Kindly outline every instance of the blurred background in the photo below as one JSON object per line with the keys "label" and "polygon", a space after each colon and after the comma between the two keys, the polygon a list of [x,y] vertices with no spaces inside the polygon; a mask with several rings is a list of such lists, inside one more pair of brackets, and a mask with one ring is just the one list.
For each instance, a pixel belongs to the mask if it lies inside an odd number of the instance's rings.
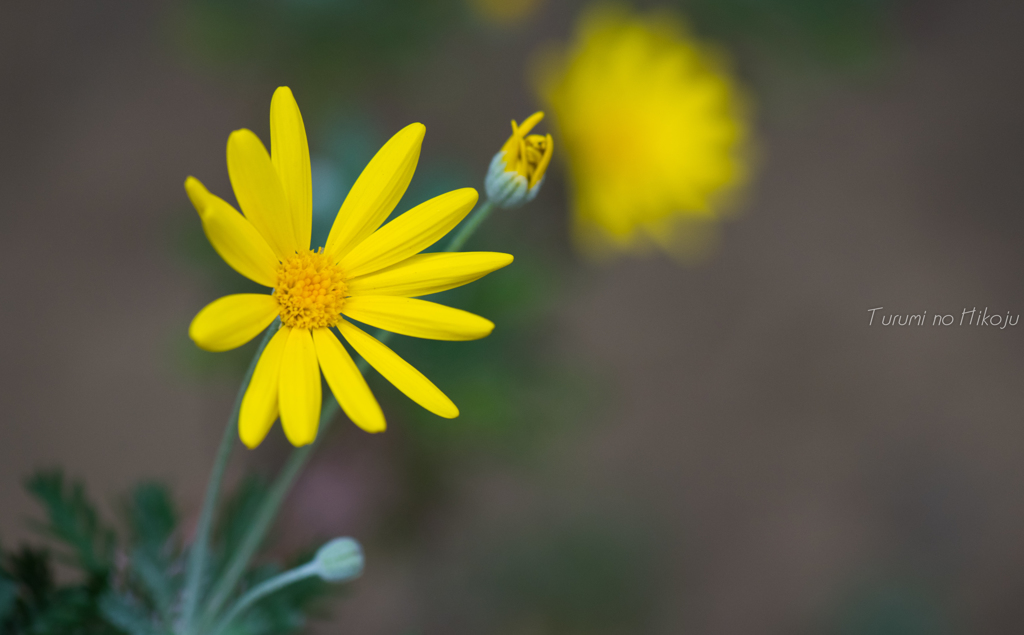
{"label": "blurred background", "polygon": [[[1022,4],[1011,0],[943,1],[849,0],[667,0],[632,5],[641,15],[674,16],[715,53],[741,92],[748,138],[745,182],[697,258],[634,251],[594,262],[572,240],[575,171],[551,116],[538,129],[555,135],[555,159],[542,192],[530,206],[496,215],[467,247],[515,253],[515,264],[444,299],[498,322],[492,337],[472,344],[399,340],[393,346],[451,396],[463,413],[451,422],[423,412],[378,377],[370,378],[390,420],[386,434],[370,436],[341,419],[296,487],[273,539],[281,558],[336,535],[353,535],[367,547],[367,574],[321,608],[313,633],[494,633],[893,634],[1017,633],[1024,618],[1024,340],[1019,329],[868,327],[868,308],[890,313],[1023,312],[1024,158]],[[313,158],[315,226],[325,231],[360,169],[391,134],[414,120],[428,127],[419,169],[399,210],[454,187],[481,186],[488,162],[517,121],[546,106],[532,71],[548,50],[569,47],[589,3],[559,0],[293,0],[188,0],[181,2],[9,3],[0,8],[0,361],[0,539],[6,545],[33,539],[25,520],[40,515],[20,484],[34,469],[63,465],[116,519],[130,485],[143,477],[172,484],[187,515],[194,518],[239,377],[253,350],[204,354],[187,339],[187,323],[207,301],[249,287],[209,247],[181,184],[190,174],[231,200],[223,149],[230,131],[246,126],[269,141],[268,108],[274,87],[291,85],[304,114]],[[230,483],[250,472],[271,477],[289,448],[278,427],[258,450],[237,453]]]}

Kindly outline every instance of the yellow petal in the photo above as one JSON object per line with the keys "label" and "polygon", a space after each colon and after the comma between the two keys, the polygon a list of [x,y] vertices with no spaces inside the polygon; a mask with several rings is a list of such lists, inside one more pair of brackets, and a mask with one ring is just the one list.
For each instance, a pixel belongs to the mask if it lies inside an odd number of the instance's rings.
{"label": "yellow petal", "polygon": [[326,243],[325,252],[340,259],[371,234],[387,219],[405,192],[416,168],[426,127],[417,122],[404,128],[392,137],[371,160],[351,189],[338,213]]}
{"label": "yellow petal", "polygon": [[259,445],[266,436],[278,414],[278,391],[281,363],[291,329],[287,327],[281,327],[266,346],[257,364],[241,404],[238,422],[240,440],[251,449]]}
{"label": "yellow petal", "polygon": [[307,139],[301,114],[290,88],[281,86],[273,94],[270,112],[271,124],[271,150],[272,162],[276,170],[289,205],[296,241],[299,248],[308,248],[311,240],[312,200],[310,159]]}
{"label": "yellow petal", "polygon": [[490,334],[494,327],[493,322],[468,312],[422,300],[389,296],[358,296],[347,299],[342,314],[361,322],[396,333],[427,339],[458,341],[479,339]]}
{"label": "yellow petal", "polygon": [[383,376],[411,399],[426,409],[442,417],[451,418],[457,417],[459,413],[458,409],[450,399],[419,371],[378,340],[355,326],[343,320],[338,325],[340,332],[353,348],[372,366]]}
{"label": "yellow petal", "polygon": [[472,282],[511,263],[513,259],[512,255],[492,252],[465,252],[461,253],[436,253],[416,255],[384,269],[348,281],[348,293],[353,296],[360,295],[388,295],[414,297],[440,292]]}
{"label": "yellow petal", "polygon": [[381,409],[356,365],[337,337],[328,329],[315,329],[313,333],[313,339],[321,369],[328,384],[347,416],[357,425],[364,430],[371,433],[380,432],[385,429],[385,420]]}
{"label": "yellow petal", "polygon": [[553,137],[549,133],[546,137],[545,151],[541,159],[538,163],[529,184],[530,189],[535,187],[539,181],[543,178],[552,158],[553,152]]}
{"label": "yellow petal", "polygon": [[236,197],[246,218],[256,227],[281,259],[296,252],[298,247],[292,223],[290,209],[276,171],[264,146],[257,136],[248,129],[235,130],[230,136],[227,147],[227,159],[229,175]]}
{"label": "yellow petal", "polygon": [[378,230],[357,246],[341,261],[342,268],[352,277],[368,274],[397,263],[420,252],[444,236],[466,216],[477,202],[478,194],[473,188],[464,188],[440,195],[408,211]]}
{"label": "yellow petal", "polygon": [[276,281],[276,269],[279,262],[274,252],[262,236],[249,221],[236,211],[225,201],[211,193],[195,177],[188,177],[185,183],[186,190],[201,219],[206,236],[217,252],[231,267],[248,278],[264,286],[273,287]]}
{"label": "yellow petal", "polygon": [[209,304],[200,311],[191,322],[189,329],[189,337],[202,349],[215,352],[230,350],[248,342],[270,325],[279,312],[279,307],[275,299],[269,294],[235,294],[223,297]]}
{"label": "yellow petal", "polygon": [[316,438],[322,401],[320,373],[316,354],[310,330],[296,328],[291,330],[284,352],[281,364],[278,396],[281,421],[286,437],[294,446],[299,447],[312,443]]}

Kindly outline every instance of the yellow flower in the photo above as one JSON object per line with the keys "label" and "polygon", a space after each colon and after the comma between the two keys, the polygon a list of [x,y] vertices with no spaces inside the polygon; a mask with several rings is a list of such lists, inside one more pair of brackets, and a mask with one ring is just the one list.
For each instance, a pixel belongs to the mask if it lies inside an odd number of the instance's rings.
{"label": "yellow flower", "polygon": [[520,127],[515,120],[511,122],[513,133],[499,151],[492,159],[485,182],[485,189],[490,200],[504,208],[514,208],[534,199],[541,186],[553,153],[553,140],[551,135],[528,134],[544,117],[543,111],[532,114]]}
{"label": "yellow flower", "polygon": [[603,7],[584,15],[571,51],[560,59],[549,57],[540,67],[538,87],[554,116],[569,165],[573,193],[574,237],[581,248],[593,254],[642,250],[653,243],[671,251],[688,238],[681,233],[696,221],[710,221],[721,215],[721,193],[740,183],[745,173],[741,156],[747,133],[736,86],[718,67],[713,56],[685,35],[683,28],[668,14],[640,18],[617,8]]}
{"label": "yellow flower", "polygon": [[364,430],[375,433],[386,428],[382,411],[353,360],[332,329],[336,329],[352,348],[396,387],[425,408],[448,419],[459,415],[456,406],[425,376],[347,318],[404,335],[437,340],[471,340],[488,336],[494,323],[473,314],[415,298],[464,285],[512,262],[511,255],[487,252],[418,254],[452,230],[476,204],[477,193],[472,187],[451,191],[419,205],[381,227],[407,189],[417,164],[425,127],[417,122],[401,130],[373,157],[344,200],[324,248],[311,250],[311,185],[309,153],[301,114],[289,88],[280,87],[271,102],[271,154],[253,132],[243,129],[231,133],[226,149],[230,181],[244,216],[190,176],[185,183],[187,193],[200,215],[206,235],[221,257],[240,274],[273,290],[268,294],[232,294],[207,305],[193,320],[188,333],[200,348],[213,351],[229,350],[250,341],[280,316],[281,326],[268,343],[257,364],[239,412],[240,439],[251,449],[262,441],[279,414],[287,439],[298,447],[316,439],[321,402],[321,371],[346,415]]}

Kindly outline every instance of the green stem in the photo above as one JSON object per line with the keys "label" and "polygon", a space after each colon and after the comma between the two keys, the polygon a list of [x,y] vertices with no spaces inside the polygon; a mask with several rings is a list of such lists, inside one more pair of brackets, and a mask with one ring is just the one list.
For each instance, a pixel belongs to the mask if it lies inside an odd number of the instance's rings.
{"label": "green stem", "polygon": [[191,632],[205,571],[211,529],[221,486],[237,431],[237,421],[242,400],[258,361],[265,347],[279,326],[279,320],[275,320],[269,328],[254,355],[240,385],[233,408],[224,431],[215,459],[211,475],[207,485],[204,501],[196,531],[196,536],[190,551],[186,576],[186,584],[183,597],[182,624],[186,633]]}
{"label": "green stem", "polygon": [[312,561],[306,564],[287,571],[267,580],[256,586],[241,597],[217,624],[210,635],[218,635],[228,627],[238,617],[252,605],[264,597],[286,586],[318,574],[318,569],[316,561]]}
{"label": "green stem", "polygon": [[488,199],[459,227],[457,232],[450,241],[444,251],[449,252],[458,251],[464,244],[475,232],[482,223],[492,212],[496,206]]}
{"label": "green stem", "polygon": [[[317,437],[313,444],[294,449],[273,483],[243,541],[235,552],[214,588],[203,614],[203,623],[211,623],[229,598],[244,574],[252,558],[261,545],[284,500],[312,453],[319,444],[339,408],[337,401],[331,393],[323,402]],[[488,200],[463,222],[444,250],[450,252],[459,250],[494,209],[495,205]],[[378,330],[375,335],[383,344],[393,336],[391,332]],[[356,363],[360,371],[364,374],[369,366],[363,358]]]}
{"label": "green stem", "polygon": [[[262,502],[243,540],[234,553],[212,592],[203,614],[202,623],[209,623],[213,621],[243,576],[252,558],[261,545],[287,494],[318,442],[293,450]],[[324,430],[338,410],[338,403],[331,394],[326,400],[321,411],[317,441],[322,438]]]}

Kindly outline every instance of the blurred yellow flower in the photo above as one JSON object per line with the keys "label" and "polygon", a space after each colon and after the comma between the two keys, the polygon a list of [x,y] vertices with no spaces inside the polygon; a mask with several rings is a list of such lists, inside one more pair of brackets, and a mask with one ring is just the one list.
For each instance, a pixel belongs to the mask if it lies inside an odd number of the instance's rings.
{"label": "blurred yellow flower", "polygon": [[574,239],[583,250],[592,255],[644,250],[653,244],[674,253],[701,249],[687,232],[721,216],[723,193],[740,184],[745,175],[743,152],[748,132],[736,86],[707,50],[687,37],[679,21],[667,13],[641,17],[607,5],[585,13],[568,54],[548,56],[539,67],[538,86],[553,115],[569,166],[573,193]]}
{"label": "blurred yellow flower", "polygon": [[188,333],[200,348],[213,351],[229,350],[250,341],[280,316],[281,326],[268,343],[257,364],[239,412],[240,439],[251,449],[263,440],[279,414],[286,437],[297,447],[315,441],[321,405],[321,372],[348,418],[369,433],[385,429],[382,411],[352,359],[332,328],[391,383],[426,409],[448,419],[458,415],[458,409],[433,383],[381,342],[344,318],[405,335],[436,340],[471,340],[487,336],[495,326],[490,321],[467,312],[414,298],[464,285],[512,262],[511,255],[487,252],[418,254],[452,230],[477,203],[477,192],[469,187],[440,195],[408,211],[382,227],[407,188],[417,164],[425,127],[417,122],[401,130],[373,157],[344,200],[324,248],[310,250],[312,214],[310,161],[303,120],[290,89],[278,88],[271,102],[271,154],[253,132],[243,129],[230,134],[227,149],[228,173],[243,215],[190,176],[184,187],[201,218],[206,235],[221,257],[240,274],[273,290],[268,294],[229,294],[205,307],[193,320]]}
{"label": "blurred yellow flower", "polygon": [[492,159],[485,181],[485,188],[489,199],[499,206],[506,208],[516,207],[532,200],[538,193],[553,153],[553,140],[551,135],[528,134],[544,117],[543,111],[532,114],[520,127],[515,120],[511,122],[513,133]]}

